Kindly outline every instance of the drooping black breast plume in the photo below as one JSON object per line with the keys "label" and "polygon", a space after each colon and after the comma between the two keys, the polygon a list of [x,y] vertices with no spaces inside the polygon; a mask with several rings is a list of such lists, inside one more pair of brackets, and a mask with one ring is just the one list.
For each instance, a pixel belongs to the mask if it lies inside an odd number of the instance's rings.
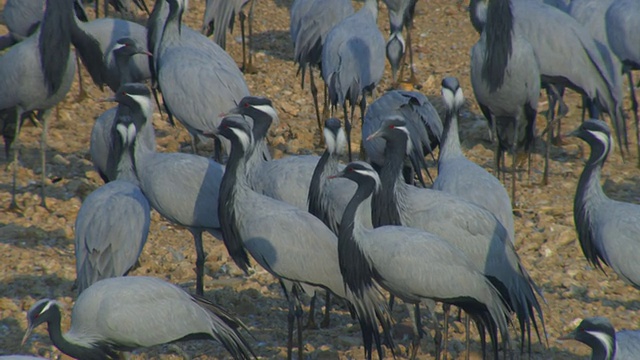
{"label": "drooping black breast plume", "polygon": [[62,84],[70,54],[71,34],[71,26],[73,22],[73,13],[71,0],[48,0],[46,4],[46,8],[43,21],[41,25],[41,31],[39,39],[39,45],[41,66],[43,73],[49,96],[57,92]]}
{"label": "drooping black breast plume", "polygon": [[507,64],[512,53],[513,22],[514,20],[510,0],[490,0],[487,12],[487,21],[484,29],[487,45],[486,60],[482,69],[482,75],[489,85],[490,91],[495,91],[503,85]]}

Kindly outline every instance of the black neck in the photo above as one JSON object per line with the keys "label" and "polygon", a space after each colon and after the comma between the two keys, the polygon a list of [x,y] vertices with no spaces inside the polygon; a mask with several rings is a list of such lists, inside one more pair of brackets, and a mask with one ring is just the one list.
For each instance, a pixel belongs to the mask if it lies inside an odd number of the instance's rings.
{"label": "black neck", "polygon": [[120,86],[128,83],[132,82],[132,78],[129,63],[133,57],[128,54],[121,54],[120,52],[116,51],[114,55],[115,56],[116,64],[120,77]]}
{"label": "black neck", "polygon": [[61,316],[59,308],[55,305],[48,311],[51,311],[50,318],[47,323],[48,327],[49,336],[52,342],[60,351],[73,358],[78,359],[101,359],[108,360],[107,354],[106,354],[98,348],[89,348],[68,341],[62,333],[61,328]]}
{"label": "black neck", "polygon": [[358,184],[358,187],[354,195],[344,210],[342,219],[340,223],[338,235],[338,243],[339,261],[340,269],[344,279],[350,290],[354,292],[356,296],[361,297],[364,290],[374,286],[373,280],[382,278],[368,261],[354,237],[354,226],[358,209],[364,200],[371,196],[375,186],[373,179],[367,179]]}
{"label": "black neck", "polygon": [[249,259],[239,232],[236,214],[235,213],[235,198],[237,190],[238,176],[247,176],[239,170],[244,169],[241,164],[245,159],[245,150],[236,138],[231,139],[231,149],[229,157],[222,180],[219,193],[218,215],[225,245],[230,255],[236,264],[247,274],[250,264]]}
{"label": "black neck", "polygon": [[59,90],[62,84],[68,64],[70,53],[70,48],[73,17],[72,2],[65,0],[48,0],[46,4],[46,8],[43,21],[41,25],[39,40],[39,46],[41,66],[47,87],[48,93],[51,96]]}
{"label": "black neck", "polygon": [[150,71],[152,76],[152,81],[154,84],[157,80],[157,76],[155,68],[155,64],[158,54],[156,54],[156,48],[161,39],[163,26],[166,19],[163,18],[163,14],[166,10],[167,5],[165,0],[157,0],[147,22],[146,29],[147,27],[147,49],[154,55],[148,59]]}
{"label": "black neck", "polygon": [[480,8],[486,6],[486,3],[482,0],[471,0],[469,6],[470,20],[474,28],[478,33],[482,33],[485,25],[486,19],[484,19],[479,16]]}
{"label": "black neck", "polygon": [[384,164],[380,171],[380,177],[383,189],[373,194],[372,201],[372,223],[374,228],[387,225],[402,225],[395,192],[395,188],[397,180],[401,173],[406,150],[407,137],[404,137],[400,139],[386,140],[386,144],[384,152]]}
{"label": "black neck", "polygon": [[487,49],[486,56],[482,71],[482,76],[484,80],[488,82],[490,91],[495,91],[503,85],[507,65],[512,52],[513,22],[513,17],[510,0],[490,0],[487,11],[487,19],[484,30],[486,38]]}
{"label": "black neck", "polygon": [[329,151],[325,150],[317,164],[314,170],[311,181],[309,189],[308,198],[308,211],[312,214],[320,219],[326,224],[328,225],[326,221],[327,220],[321,206],[320,200],[321,192],[321,179],[324,175],[324,171],[327,163],[330,157]]}

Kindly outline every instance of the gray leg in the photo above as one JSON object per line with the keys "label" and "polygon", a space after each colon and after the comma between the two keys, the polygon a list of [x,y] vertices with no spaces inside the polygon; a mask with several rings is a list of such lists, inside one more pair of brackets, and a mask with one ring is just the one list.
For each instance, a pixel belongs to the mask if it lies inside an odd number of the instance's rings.
{"label": "gray leg", "polygon": [[320,116],[320,113],[318,99],[317,88],[315,84],[313,72],[311,65],[309,68],[310,88],[313,99],[316,114],[317,122],[318,127],[320,135],[320,144],[323,145],[323,137],[322,135],[323,131],[322,120]]}
{"label": "gray leg", "polygon": [[[632,109],[636,126],[636,137],[638,154],[640,154],[640,122],[638,116],[638,104],[635,92],[634,84],[631,70],[627,70],[627,74],[630,86],[630,93],[632,105]],[[640,155],[638,158],[638,162],[637,166],[640,167]]]}
{"label": "gray leg", "polygon": [[323,319],[320,325],[323,328],[328,328],[330,325],[330,321],[331,301],[331,296],[329,291],[326,291],[325,300],[325,310]]}
{"label": "gray leg", "polygon": [[306,329],[316,329],[319,327],[318,326],[315,322],[315,315],[316,307],[317,293],[314,293],[313,297],[311,298],[309,310],[309,315],[307,323],[305,326]]}
{"label": "gray leg", "polygon": [[202,236],[202,230],[190,229],[195,241],[195,246],[197,255],[196,264],[196,294],[202,296],[204,295],[203,286],[204,269],[204,265],[206,257],[203,247]]}
{"label": "gray leg", "polygon": [[345,126],[345,130],[347,139],[348,157],[350,162],[354,160],[352,160],[351,137],[351,126],[352,126],[347,112],[347,108],[346,101],[343,105],[344,118]]}
{"label": "gray leg", "polygon": [[[38,112],[38,119],[43,125],[41,136],[41,167],[42,171],[41,176],[41,206],[47,209],[45,193],[46,179],[46,160],[47,142],[48,120],[50,110]],[[58,113],[58,109],[56,106],[56,112]]]}
{"label": "gray leg", "polygon": [[17,174],[17,170],[19,165],[18,160],[19,146],[19,134],[21,125],[21,121],[22,111],[19,107],[16,107],[15,114],[16,118],[16,122],[14,138],[14,146],[13,144],[14,152],[13,166],[12,187],[12,195],[11,202],[9,208],[11,211],[19,210],[15,197],[16,192]]}

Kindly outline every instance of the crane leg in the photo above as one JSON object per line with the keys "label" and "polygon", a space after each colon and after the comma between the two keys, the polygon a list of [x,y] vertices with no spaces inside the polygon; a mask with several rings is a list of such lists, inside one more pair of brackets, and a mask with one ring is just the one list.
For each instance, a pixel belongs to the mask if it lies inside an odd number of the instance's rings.
{"label": "crane leg", "polygon": [[292,298],[293,294],[288,294],[289,300],[288,298],[289,306],[287,317],[288,331],[287,355],[287,360],[292,360],[293,337],[293,329],[295,317],[294,312],[294,306]]}
{"label": "crane leg", "polygon": [[413,337],[412,342],[410,359],[415,359],[417,355],[420,345],[420,340],[422,328],[421,321],[421,317],[420,312],[419,303],[415,304],[407,304],[407,307],[410,313],[414,327],[413,330]]}
{"label": "crane leg", "polygon": [[323,328],[327,328],[330,326],[330,322],[331,302],[331,295],[329,291],[326,291],[325,300],[325,310],[323,319],[320,325]]}
{"label": "crane leg", "polygon": [[443,356],[441,357],[445,360],[447,359],[448,345],[448,328],[450,307],[452,307],[448,304],[444,304],[443,302],[444,326],[443,345],[442,352]]}
{"label": "crane leg", "polygon": [[206,255],[204,251],[202,239],[202,231],[198,230],[191,230],[192,234],[194,238],[197,257],[196,260],[196,294],[202,296],[204,295],[203,286],[204,266]]}
{"label": "crane leg", "polygon": [[246,17],[247,17],[242,10],[239,13],[239,17],[241,28],[242,50],[242,65],[241,69],[243,73],[247,72],[246,48],[245,23]]}
{"label": "crane leg", "polygon": [[330,114],[330,110],[328,92],[328,88],[327,84],[323,82],[324,84],[324,101],[323,114],[323,118],[325,119],[329,118]]}
{"label": "crane leg", "polygon": [[76,99],[77,102],[81,102],[88,97],[88,96],[85,89],[84,88],[83,83],[82,68],[78,53],[76,52],[75,54],[77,66],[78,79],[79,87],[79,91],[78,95]]}
{"label": "crane leg", "polygon": [[348,116],[347,110],[346,99],[343,105],[343,109],[345,125],[345,129],[346,133],[347,141],[348,154],[349,162],[353,161],[352,158],[351,137],[351,128],[352,126]]}
{"label": "crane leg", "polygon": [[470,356],[470,332],[469,334],[470,328],[470,319],[469,315],[465,312],[465,339],[466,351],[465,360],[469,360]]}
{"label": "crane leg", "polygon": [[94,5],[94,10],[96,19],[99,18],[99,0],[95,0]]}
{"label": "crane leg", "polygon": [[[359,105],[360,105],[361,124],[361,128],[362,130],[367,103],[366,102],[366,95],[363,94]],[[363,140],[361,137],[359,156],[361,160],[365,160],[366,156],[363,144]],[[352,110],[352,119],[353,117],[353,108]]]}
{"label": "crane leg", "polygon": [[512,180],[511,178],[512,183],[511,186],[512,196],[511,200],[512,202],[512,208],[516,208],[516,190],[517,156],[517,147],[518,125],[518,117],[516,117],[514,127],[514,135],[512,143],[512,166],[511,170]]}
{"label": "crane leg", "polygon": [[305,326],[306,329],[315,329],[319,328],[315,321],[316,302],[317,298],[317,293],[314,293],[314,294],[310,301],[309,311],[309,315],[307,323]]}
{"label": "crane leg", "polygon": [[629,69],[627,72],[627,74],[630,86],[630,93],[632,105],[632,109],[636,127],[636,139],[638,155],[638,163],[637,165],[640,169],[640,122],[638,116],[638,104],[637,99],[635,93],[635,89],[632,75],[632,71]]}
{"label": "crane leg", "polygon": [[297,324],[298,346],[298,359],[303,360],[304,357],[303,338],[302,334],[303,330],[302,323],[303,311],[300,302],[299,298],[298,289],[294,290],[295,306],[295,315]]}
{"label": "crane leg", "polygon": [[[253,21],[253,12],[255,0],[251,0],[250,8],[248,15],[248,33],[249,42],[248,46],[246,44],[244,28],[244,21],[243,16],[245,15],[241,12],[240,18],[241,22],[241,28],[243,48],[243,66],[242,71],[246,74],[255,74],[257,71],[253,64],[253,43],[252,45],[253,37],[252,23]],[[248,57],[247,54],[247,50],[244,49],[248,48]]]}
{"label": "crane leg", "polygon": [[[38,111],[38,119],[43,125],[41,136],[41,190],[40,188],[41,196],[41,206],[46,209],[48,209],[46,203],[45,189],[46,183],[46,161],[47,141],[48,121],[50,110]],[[56,106],[56,111],[59,116],[59,110]]]}
{"label": "crane leg", "polygon": [[552,85],[547,85],[546,89],[548,101],[547,120],[547,128],[543,132],[547,132],[547,142],[545,148],[545,161],[542,184],[545,186],[548,185],[549,168],[550,156],[550,151],[552,143],[552,129],[554,125],[554,110],[556,102],[556,98],[554,95],[554,90]]}
{"label": "crane leg", "polygon": [[15,119],[16,123],[14,137],[14,142],[13,146],[14,150],[13,166],[12,187],[12,196],[10,205],[8,210],[15,211],[19,211],[20,209],[16,201],[16,196],[17,172],[19,164],[18,159],[19,147],[18,149],[19,141],[19,135],[21,124],[22,109],[16,106],[15,111]]}
{"label": "crane leg", "polygon": [[320,145],[323,146],[323,138],[322,134],[323,130],[322,121],[320,114],[318,100],[318,93],[313,74],[312,67],[309,67],[310,88],[313,99],[317,122],[319,132],[320,136]]}

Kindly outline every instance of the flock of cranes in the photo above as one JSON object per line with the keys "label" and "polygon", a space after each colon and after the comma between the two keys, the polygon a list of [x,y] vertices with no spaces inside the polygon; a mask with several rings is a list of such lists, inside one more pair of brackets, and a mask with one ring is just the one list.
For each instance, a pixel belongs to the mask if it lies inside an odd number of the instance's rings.
{"label": "flock of cranes", "polygon": [[[78,297],[74,305],[70,331],[62,334],[60,304],[51,298],[37,301],[27,313],[28,325],[23,344],[36,326],[46,323],[52,343],[65,354],[78,359],[116,358],[118,352],[189,339],[216,339],[236,359],[256,358],[243,321],[204,297],[204,231],[222,240],[233,262],[249,275],[253,260],[280,281],[288,302],[288,359],[293,357],[294,341],[303,359],[302,294],[327,293],[343,301],[360,327],[365,357],[396,355],[388,295],[407,303],[413,324],[411,359],[417,356],[423,331],[421,305],[433,314],[435,302],[443,303],[444,336],[436,323],[435,356],[446,358],[450,306],[464,310],[468,337],[470,320],[477,326],[484,357],[507,358],[515,351],[510,326],[515,327],[520,353],[531,352],[532,335],[547,344],[543,293],[516,254],[513,212],[517,158],[521,150],[530,155],[534,147],[539,93],[545,88],[549,99],[547,141],[564,112],[562,95],[566,87],[581,92],[590,118],[571,134],[585,141],[592,149],[576,189],[574,212],[577,236],[587,261],[598,268],[609,267],[634,287],[640,287],[639,206],[609,199],[600,186],[600,172],[615,142],[608,125],[597,117],[608,113],[622,153],[628,152],[621,74],[626,73],[634,91],[631,70],[639,68],[638,47],[623,42],[638,37],[628,13],[640,14],[638,0],[612,0],[590,13],[573,0],[565,12],[535,0],[471,0],[470,17],[481,38],[471,50],[471,84],[476,98],[496,137],[495,171],[499,175],[504,151],[513,153],[511,198],[497,178],[465,157],[460,145],[458,119],[465,97],[456,77],[442,79],[443,119],[425,95],[414,91],[390,90],[367,104],[384,76],[385,56],[391,64],[393,85],[416,84],[410,35],[417,0],[387,0],[391,35],[386,42],[377,25],[378,0],[366,0],[356,12],[349,0],[296,0],[291,9],[291,35],[302,81],[308,71],[318,126],[327,149],[323,154],[271,159],[267,139],[269,127],[279,120],[272,100],[251,94],[240,68],[224,49],[224,30],[232,27],[236,14],[244,24],[243,6],[249,1],[208,1],[201,32],[214,35],[219,44],[182,23],[188,0],[157,0],[150,13],[144,0],[133,2],[150,16],[146,27],[127,20],[104,18],[88,21],[81,2],[73,0],[7,1],[7,9],[24,7],[31,20],[21,20],[0,43],[10,49],[0,56],[0,111],[10,114],[3,121],[15,123],[5,142],[15,139],[11,209],[16,209],[15,186],[20,125],[25,117],[34,116],[43,123],[41,206],[46,207],[44,190],[46,134],[50,111],[66,96],[76,71],[75,52],[98,87],[106,85],[116,94],[108,100],[118,104],[97,117],[89,146],[93,164],[105,183],[85,199],[75,221],[75,247]],[[148,238],[152,210],[192,232],[196,250],[196,295],[160,279],[125,275],[133,268]],[[205,136],[216,138],[215,159],[192,154],[157,152],[152,117],[156,92],[162,93],[162,108],[190,132],[194,154],[197,141]],[[588,318],[569,336],[594,348],[594,358],[637,357],[625,331],[617,335],[606,318]],[[356,107],[360,109],[362,138],[360,161],[354,161],[351,136]],[[325,83],[324,107],[321,114],[313,72],[318,68]],[[438,176],[432,179],[426,158],[438,149]],[[117,11],[131,8],[128,2],[110,1]],[[247,60],[243,50],[243,70],[252,68],[251,50]],[[407,55],[411,74],[407,82],[402,78]],[[637,122],[637,102],[632,94],[632,108]],[[328,116],[341,111],[342,121]],[[250,36],[253,2],[249,11]]]}

